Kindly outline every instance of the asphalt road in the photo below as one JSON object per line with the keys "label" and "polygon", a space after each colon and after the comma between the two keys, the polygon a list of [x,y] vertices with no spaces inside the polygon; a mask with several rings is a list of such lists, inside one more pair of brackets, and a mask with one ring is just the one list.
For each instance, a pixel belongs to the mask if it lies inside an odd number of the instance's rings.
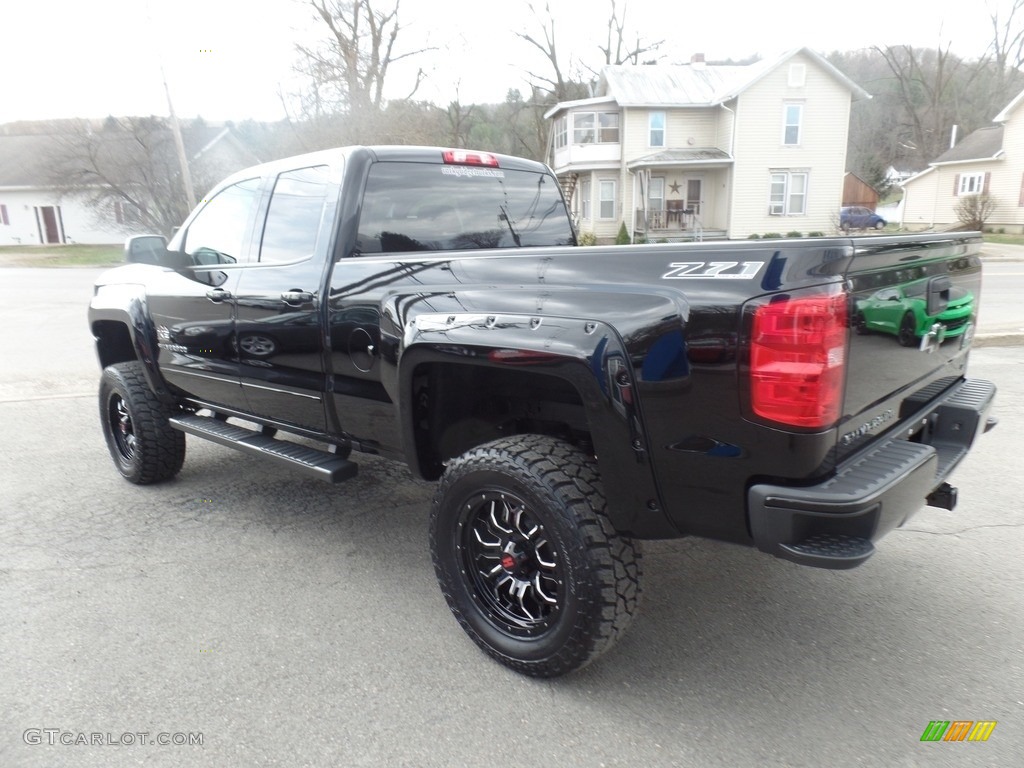
{"label": "asphalt road", "polygon": [[[1021,521],[1024,347],[983,347],[972,354],[972,375],[997,382],[999,428],[984,436],[954,477],[962,498],[955,513],[928,508],[885,540],[867,565],[848,573],[806,569],[731,545],[685,540],[647,545],[644,608],[627,637],[597,664],[556,682],[524,679],[487,660],[456,626],[437,589],[426,545],[426,511],[432,489],[395,464],[363,460],[357,479],[333,489],[217,446],[191,439],[184,472],[172,483],[141,489],[119,479],[100,436],[94,393],[98,372],[84,318],[93,270],[8,270],[0,270],[8,304],[0,308],[0,415],[6,446],[0,457],[0,764],[5,768],[80,766],[480,766],[1017,766],[1024,751],[1024,528]],[[931,720],[996,720],[998,724],[986,743],[921,743],[921,735]]]}

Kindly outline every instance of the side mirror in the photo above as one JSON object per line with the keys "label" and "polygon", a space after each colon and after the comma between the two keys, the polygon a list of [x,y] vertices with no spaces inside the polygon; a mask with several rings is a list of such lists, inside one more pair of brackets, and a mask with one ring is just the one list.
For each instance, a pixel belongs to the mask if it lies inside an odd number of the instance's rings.
{"label": "side mirror", "polygon": [[167,239],[161,235],[139,235],[128,237],[125,242],[124,259],[126,263],[143,263],[166,266],[168,262]]}

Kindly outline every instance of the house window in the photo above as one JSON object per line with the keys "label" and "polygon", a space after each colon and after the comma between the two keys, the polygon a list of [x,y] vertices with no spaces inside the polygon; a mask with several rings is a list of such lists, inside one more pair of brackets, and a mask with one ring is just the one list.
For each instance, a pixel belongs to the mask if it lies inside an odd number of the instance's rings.
{"label": "house window", "polygon": [[789,65],[788,76],[788,83],[789,87],[802,87],[805,85],[806,71],[806,66],[801,63],[793,63]]}
{"label": "house window", "polygon": [[619,112],[576,112],[573,116],[573,144],[602,143],[617,143],[619,139]]}
{"label": "house window", "polygon": [[771,174],[769,209],[769,215],[802,215],[806,213],[806,203],[808,179],[808,172],[776,171]]}
{"label": "house window", "polygon": [[581,219],[589,220],[591,217],[591,180],[586,180],[581,183],[580,200],[580,211]]}
{"label": "house window", "polygon": [[598,114],[598,141],[601,143],[618,143],[619,139],[619,112],[603,112]]}
{"label": "house window", "polygon": [[784,107],[784,128],[783,143],[786,145],[795,146],[800,144],[803,104],[786,104]]}
{"label": "house window", "polygon": [[665,146],[665,132],[666,116],[665,112],[657,111],[649,113],[649,146],[654,147],[661,147]]}
{"label": "house window", "polygon": [[567,145],[567,118],[563,115],[555,120],[554,128],[555,134],[554,145],[556,149],[564,147]]}
{"label": "house window", "polygon": [[116,223],[120,225],[134,225],[142,223],[144,209],[134,204],[122,199],[116,199],[114,202],[114,214]]}
{"label": "house window", "polygon": [[959,175],[958,195],[974,195],[982,193],[984,189],[985,174],[983,173],[965,174]]}
{"label": "house window", "polygon": [[600,183],[600,203],[599,218],[604,219],[613,219],[615,216],[616,202],[616,182],[613,180],[602,180]]}
{"label": "house window", "polygon": [[573,114],[574,134],[573,144],[581,144],[594,143],[596,139],[595,122],[595,113],[591,112],[582,112]]}
{"label": "house window", "polygon": [[0,224],[5,225],[9,225],[9,220],[7,208],[6,204],[0,204]]}

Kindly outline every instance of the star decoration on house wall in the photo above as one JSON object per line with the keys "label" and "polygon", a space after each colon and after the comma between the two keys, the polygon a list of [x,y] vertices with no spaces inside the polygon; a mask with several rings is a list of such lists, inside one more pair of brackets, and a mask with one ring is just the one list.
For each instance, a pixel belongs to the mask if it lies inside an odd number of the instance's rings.
{"label": "star decoration on house wall", "polygon": [[673,182],[669,187],[672,193],[678,193],[679,191],[680,186],[678,182]]}

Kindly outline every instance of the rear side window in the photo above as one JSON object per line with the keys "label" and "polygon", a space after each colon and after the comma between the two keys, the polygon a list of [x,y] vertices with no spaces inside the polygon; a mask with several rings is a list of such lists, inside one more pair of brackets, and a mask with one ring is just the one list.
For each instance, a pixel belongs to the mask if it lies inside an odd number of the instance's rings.
{"label": "rear side window", "polygon": [[321,227],[328,187],[328,166],[322,165],[289,171],[279,175],[275,183],[263,231],[259,261],[264,262],[282,262],[299,260],[310,257],[315,251]]}
{"label": "rear side window", "polygon": [[419,163],[381,162],[373,165],[368,176],[358,232],[357,255],[378,253],[571,245],[575,242],[563,200],[554,178],[547,174],[519,170]]}

